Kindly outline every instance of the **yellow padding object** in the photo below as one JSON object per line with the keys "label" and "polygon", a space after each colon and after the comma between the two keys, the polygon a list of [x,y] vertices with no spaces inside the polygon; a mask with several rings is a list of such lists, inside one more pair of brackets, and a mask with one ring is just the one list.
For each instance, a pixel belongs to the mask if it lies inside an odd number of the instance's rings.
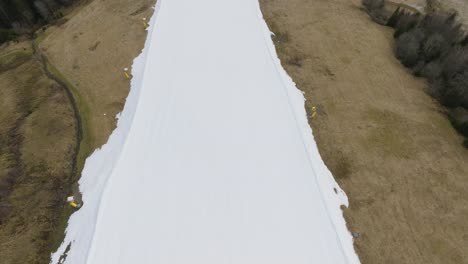
{"label": "yellow padding object", "polygon": [[312,112],[311,117],[314,119],[315,118],[317,114],[317,110],[315,106],[314,106],[311,108]]}
{"label": "yellow padding object", "polygon": [[74,202],[71,202],[70,205],[71,206],[75,208],[79,207],[77,206],[79,205]]}

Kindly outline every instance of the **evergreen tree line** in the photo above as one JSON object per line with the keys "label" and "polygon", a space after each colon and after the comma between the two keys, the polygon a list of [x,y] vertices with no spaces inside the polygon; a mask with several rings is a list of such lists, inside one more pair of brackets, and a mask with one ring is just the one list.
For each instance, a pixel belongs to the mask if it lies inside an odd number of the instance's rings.
{"label": "evergreen tree line", "polygon": [[395,28],[394,37],[396,41],[395,50],[396,57],[417,76],[426,78],[429,82],[428,93],[449,109],[449,118],[456,129],[466,137],[464,144],[468,149],[468,36],[457,21],[456,13],[448,14],[434,14],[422,15],[418,13],[412,13],[399,8],[388,17],[382,0],[363,0],[363,4],[372,16],[387,17],[385,25]]}
{"label": "evergreen tree line", "polygon": [[69,5],[78,0],[0,0],[0,43],[7,41],[13,38],[17,35],[27,33],[33,29],[37,25],[49,22],[62,16],[61,12],[57,12],[61,7]]}

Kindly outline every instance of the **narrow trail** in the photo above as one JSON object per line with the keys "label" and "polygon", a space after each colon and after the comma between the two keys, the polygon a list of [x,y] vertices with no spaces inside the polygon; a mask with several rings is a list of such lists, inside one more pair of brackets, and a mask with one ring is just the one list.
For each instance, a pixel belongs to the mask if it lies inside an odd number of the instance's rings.
{"label": "narrow trail", "polygon": [[78,157],[80,149],[83,136],[82,120],[80,114],[77,104],[70,87],[62,80],[51,72],[48,66],[48,60],[46,56],[40,49],[37,44],[35,39],[32,38],[31,42],[33,53],[33,57],[38,61],[47,77],[52,80],[59,84],[64,90],[69,100],[73,110],[73,113],[76,126],[75,125],[76,144],[74,150],[72,154],[72,169],[69,181],[76,179],[77,181],[79,172],[77,167],[78,161]]}
{"label": "narrow trail", "polygon": [[[79,110],[77,104],[70,87],[63,81],[58,77],[53,74],[49,69],[48,64],[48,60],[45,54],[41,51],[36,42],[34,38],[32,38],[31,42],[33,53],[33,57],[37,60],[46,76],[50,79],[54,81],[58,84],[63,88],[72,107],[75,122],[75,126],[76,144],[72,154],[72,158],[71,173],[69,179],[70,186],[69,187],[75,196],[81,196],[76,185],[76,183],[79,177],[78,165],[78,158],[82,140],[83,138],[83,133],[82,122]],[[60,256],[58,263],[64,263],[67,258],[67,254],[70,249],[71,244],[67,245],[67,249],[62,256]]]}

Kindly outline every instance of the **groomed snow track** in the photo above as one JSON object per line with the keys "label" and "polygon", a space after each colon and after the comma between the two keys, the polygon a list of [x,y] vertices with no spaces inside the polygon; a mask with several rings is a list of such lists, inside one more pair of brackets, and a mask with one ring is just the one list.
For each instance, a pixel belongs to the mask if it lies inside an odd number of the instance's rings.
{"label": "groomed snow track", "polygon": [[306,118],[303,96],[281,66],[257,0],[163,0],[158,3],[144,50],[134,63],[131,91],[116,128],[107,144],[88,158],[79,183],[85,205],[70,218],[65,240],[56,253],[52,254],[51,263],[56,264],[71,243],[65,263],[72,264],[263,264],[360,263],[353,249],[353,243],[339,207],[347,204],[347,199],[321,160]]}

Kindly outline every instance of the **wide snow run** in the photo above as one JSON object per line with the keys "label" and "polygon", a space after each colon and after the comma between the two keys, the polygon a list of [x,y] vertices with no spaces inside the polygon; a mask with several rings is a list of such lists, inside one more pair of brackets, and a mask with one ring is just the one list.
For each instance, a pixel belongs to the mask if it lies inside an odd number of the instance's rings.
{"label": "wide snow run", "polygon": [[303,95],[281,67],[257,0],[162,0],[156,8],[144,50],[134,62],[132,88],[116,129],[107,143],[87,160],[80,183],[85,205],[70,218],[65,240],[56,253],[52,254],[52,263],[90,264],[294,264],[359,263],[340,208],[347,200],[321,159],[306,118]]}

